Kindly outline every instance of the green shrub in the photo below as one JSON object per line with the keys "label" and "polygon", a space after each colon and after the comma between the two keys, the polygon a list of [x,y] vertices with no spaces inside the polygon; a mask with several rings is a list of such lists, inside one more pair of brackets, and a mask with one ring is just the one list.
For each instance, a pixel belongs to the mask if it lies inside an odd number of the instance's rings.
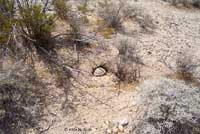
{"label": "green shrub", "polygon": [[[1,29],[0,38],[0,44],[5,48],[15,48],[18,43],[18,47],[23,46],[24,47],[20,49],[29,49],[29,53],[34,48],[38,49],[42,48],[48,50],[52,48],[53,46],[54,45],[50,44],[51,37],[51,33],[54,27],[55,19],[55,15],[51,15],[47,13],[44,9],[41,4],[34,3],[34,4],[27,1],[1,0],[0,1],[0,21],[0,31]],[[15,9],[14,6],[14,2],[15,4]]]}
{"label": "green shrub", "polygon": [[[51,38],[51,33],[54,27],[55,17],[55,15],[51,15],[45,12],[42,12],[42,6],[40,5],[34,5],[30,6],[25,6],[20,8],[19,13],[20,17],[18,20],[18,26],[23,35],[25,41],[32,42],[32,43],[36,49],[43,48],[47,50],[51,49],[53,47],[51,43],[49,42]],[[26,46],[29,47],[31,46]]]}
{"label": "green shrub", "polygon": [[0,44],[1,46],[7,44],[9,44],[11,42],[11,38],[13,38],[9,35],[11,35],[13,28],[12,30],[12,26],[14,22],[14,4],[13,0],[0,0],[0,6],[1,4],[0,9]]}

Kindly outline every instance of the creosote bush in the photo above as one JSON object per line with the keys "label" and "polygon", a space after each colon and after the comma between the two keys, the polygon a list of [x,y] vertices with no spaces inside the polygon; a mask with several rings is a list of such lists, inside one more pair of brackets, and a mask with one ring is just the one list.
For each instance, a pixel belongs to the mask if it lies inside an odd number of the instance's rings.
{"label": "creosote bush", "polygon": [[10,49],[11,47],[10,43],[12,42],[13,38],[12,34],[13,30],[12,27],[14,20],[15,22],[14,15],[14,5],[13,0],[9,0],[5,1],[6,0],[0,0],[0,44],[1,48],[6,46],[4,45],[7,45]]}
{"label": "creosote bush", "polygon": [[34,5],[30,6],[26,5],[26,6],[20,8],[19,13],[20,17],[18,21],[19,29],[24,36],[25,36],[24,39],[25,40],[28,42],[32,42],[33,43],[30,43],[34,45],[36,49],[44,48],[45,50],[49,50],[53,48],[53,47],[50,41],[51,39],[51,33],[54,27],[55,17],[54,15],[51,15],[42,11],[43,9],[41,5]]}
{"label": "creosote bush", "polygon": [[[0,58],[5,57],[5,53],[11,52],[15,60],[23,60],[23,62],[28,64],[32,66],[32,71],[35,71],[34,65],[36,60],[42,60],[48,68],[54,70],[53,74],[59,75],[58,77],[62,79],[64,84],[62,85],[64,89],[67,97],[69,89],[71,74],[72,67],[67,66],[68,64],[56,53],[56,43],[54,42],[56,37],[52,36],[52,34],[57,16],[55,13],[49,13],[50,0],[40,1],[45,4],[41,4],[38,0],[0,0],[0,19],[3,21],[0,21],[1,25],[0,26],[0,47],[1,51]],[[12,110],[7,113],[14,117],[8,117],[14,119],[16,113],[16,118],[19,118],[21,115],[24,121],[29,120],[29,114],[26,115],[20,114],[20,111],[23,111],[27,107],[31,106],[25,102],[31,100],[29,96],[24,98],[18,103],[23,103],[22,108],[19,112],[19,117],[17,112]],[[10,85],[13,87],[9,87],[10,92],[15,94],[14,90],[21,90],[16,94],[22,95],[20,94],[33,91],[27,87],[21,88],[22,87],[17,87]],[[12,127],[12,121],[7,123],[5,119],[0,122],[5,124],[5,129],[7,129],[6,127]],[[13,125],[16,125],[16,131],[21,128],[20,122],[14,121]],[[15,108],[17,105],[12,106],[16,111],[21,108]],[[17,103],[15,99],[10,101],[12,103]],[[15,131],[15,127],[12,129],[10,128],[11,131]],[[4,108],[11,106],[8,101],[8,106]],[[6,96],[3,91],[2,96]],[[36,97],[34,93],[32,97],[32,98]],[[0,128],[4,127],[1,123]],[[43,111],[37,111],[38,114]],[[28,128],[25,123],[25,129]],[[12,48],[15,48],[10,51],[12,46]],[[15,5],[15,8],[12,7]],[[29,59],[31,62],[30,64]]]}
{"label": "creosote bush", "polygon": [[33,52],[35,48],[36,49],[38,53],[40,49],[44,49],[48,51],[54,47],[52,43],[50,43],[51,41],[51,33],[54,27],[55,19],[55,15],[54,15],[47,13],[47,11],[48,5],[43,5],[43,6],[35,1],[31,3],[31,2],[27,0],[23,1],[17,0],[18,1],[12,0],[7,0],[9,1],[1,0],[0,3],[1,4],[0,9],[1,10],[0,15],[1,23],[0,44],[2,49],[9,49],[16,50],[21,49],[21,55],[23,55],[22,52],[23,51],[25,52],[24,55],[27,55]]}

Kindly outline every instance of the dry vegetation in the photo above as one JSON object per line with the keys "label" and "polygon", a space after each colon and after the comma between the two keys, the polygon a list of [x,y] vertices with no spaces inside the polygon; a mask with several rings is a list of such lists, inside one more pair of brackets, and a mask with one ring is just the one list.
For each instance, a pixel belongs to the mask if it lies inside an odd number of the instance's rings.
{"label": "dry vegetation", "polygon": [[30,129],[35,128],[38,133],[42,131],[44,129],[39,126],[39,122],[43,120],[44,114],[44,110],[47,104],[46,97],[46,86],[42,83],[40,82],[32,68],[32,67],[25,65],[22,63],[20,64],[16,64],[14,68],[8,72],[4,72],[4,74],[0,82],[0,118],[0,133],[15,134],[28,133],[29,128]]}
{"label": "dry vegetation", "polygon": [[200,1],[198,0],[163,0],[169,2],[173,5],[176,6],[177,6],[181,4],[185,7],[189,7],[194,6],[192,7],[200,8]]}
{"label": "dry vegetation", "polygon": [[[138,27],[143,31],[137,31],[137,35],[145,36],[148,31],[154,32],[155,26],[153,18],[148,14],[146,14],[135,6],[129,5],[127,1],[119,0],[106,0],[98,2],[96,9],[90,10],[89,5],[90,0],[84,0],[75,5],[72,4],[70,0],[45,0],[41,3],[37,0],[0,0],[0,91],[0,133],[11,134],[15,134],[28,133],[28,129],[34,129],[36,133],[43,133],[45,130],[38,124],[43,120],[44,112],[47,108],[47,102],[48,90],[62,89],[65,95],[65,99],[62,108],[66,109],[70,109],[73,96],[73,89],[82,94],[88,94],[79,89],[81,87],[87,87],[87,85],[82,84],[79,78],[82,78],[89,83],[90,81],[86,79],[85,74],[92,79],[95,69],[100,68],[105,69],[106,75],[109,74],[116,78],[119,85],[123,82],[129,84],[137,83],[143,80],[141,73],[141,69],[144,64],[142,59],[139,55],[140,50],[134,41],[124,38],[118,42],[112,35],[116,34],[116,38],[123,36],[131,35],[132,37],[133,32],[127,34],[124,25],[125,21],[130,21],[132,25],[137,24],[132,27]],[[188,84],[194,84],[198,87],[200,86],[199,79],[196,75],[197,69],[200,65],[197,61],[193,61],[194,58],[185,52],[181,52],[172,60],[176,62],[172,66],[172,61],[168,62],[165,58],[161,60],[172,72],[176,79],[184,80]],[[47,89],[46,84],[38,75],[35,66],[41,61],[54,78],[51,84],[55,86],[55,89]],[[111,67],[107,64],[103,64],[97,67],[90,72],[84,71],[79,68],[87,58],[89,59],[88,68],[90,68],[92,61],[99,63],[98,58],[115,64]],[[169,2],[176,6],[182,4],[187,7],[192,6],[200,8],[200,0],[170,0]],[[99,19],[100,23],[92,33],[88,32],[90,28],[90,20],[88,19],[91,14]],[[6,71],[2,64],[6,61],[6,57],[12,59],[13,69]],[[68,26],[64,27],[65,32],[54,31],[57,26],[57,22],[63,22]],[[117,44],[119,45],[105,46],[109,48],[102,50],[101,45],[108,44]],[[91,96],[104,105],[109,106],[98,98],[88,93]],[[60,55],[61,49],[66,50],[67,56]],[[78,55],[76,60],[73,55],[74,53]],[[119,53],[117,55],[111,50],[115,50]],[[104,35],[99,37],[99,32]],[[175,125],[179,125],[179,122],[175,122]],[[85,48],[86,52],[81,48]],[[79,52],[81,56],[79,60]],[[105,59],[104,55],[108,56]],[[145,60],[150,57],[145,57]],[[89,56],[95,57],[94,59]]]}
{"label": "dry vegetation", "polygon": [[200,67],[199,61],[194,61],[193,55],[192,57],[187,51],[183,51],[183,52],[178,53],[176,58],[174,59],[175,61],[175,65],[172,65],[172,62],[167,61],[166,59],[162,59],[162,62],[173,72],[172,77],[174,77],[178,79],[184,80],[187,83],[194,84],[195,86],[199,86],[199,80],[198,82],[199,77],[197,76],[196,75],[197,71],[198,70],[196,69]]}
{"label": "dry vegetation", "polygon": [[[119,0],[115,1],[110,0],[106,0],[104,1],[99,3],[100,9],[99,7],[98,12],[99,16],[104,20],[99,28],[100,29],[102,29],[108,31],[108,33],[112,34],[113,33],[120,32],[118,33],[128,34],[125,29],[124,27],[124,23],[126,20],[130,20],[139,24],[143,31],[144,30],[146,32],[153,31],[151,30],[155,28],[155,26],[153,23],[153,21],[150,15],[143,13],[140,9],[135,6],[129,5],[128,6],[127,1],[123,1]],[[130,34],[132,34],[131,32]]]}
{"label": "dry vegetation", "polygon": [[139,63],[140,59],[137,53],[137,50],[135,44],[132,44],[129,40],[123,39],[122,39],[118,48],[119,54],[119,58],[117,62],[116,69],[117,67],[115,74],[117,76],[119,83],[122,82],[128,82],[130,83],[138,81],[138,80],[140,76],[140,67]]}

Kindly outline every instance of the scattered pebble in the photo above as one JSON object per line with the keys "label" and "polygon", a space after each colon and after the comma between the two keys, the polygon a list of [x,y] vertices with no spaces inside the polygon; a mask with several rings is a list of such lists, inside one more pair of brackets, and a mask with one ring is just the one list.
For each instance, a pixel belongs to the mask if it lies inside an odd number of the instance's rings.
{"label": "scattered pebble", "polygon": [[124,127],[127,126],[129,122],[128,119],[125,118],[118,123]]}

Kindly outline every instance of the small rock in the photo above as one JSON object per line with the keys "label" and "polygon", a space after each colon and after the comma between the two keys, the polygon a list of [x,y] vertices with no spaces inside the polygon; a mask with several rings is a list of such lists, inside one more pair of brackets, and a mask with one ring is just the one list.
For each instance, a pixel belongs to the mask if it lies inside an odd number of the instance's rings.
{"label": "small rock", "polygon": [[100,67],[99,67],[95,69],[93,73],[94,76],[99,77],[104,76],[106,74],[106,70],[104,68]]}
{"label": "small rock", "polygon": [[128,123],[128,119],[124,118],[123,120],[119,122],[120,125],[124,127],[128,125],[129,121]]}

